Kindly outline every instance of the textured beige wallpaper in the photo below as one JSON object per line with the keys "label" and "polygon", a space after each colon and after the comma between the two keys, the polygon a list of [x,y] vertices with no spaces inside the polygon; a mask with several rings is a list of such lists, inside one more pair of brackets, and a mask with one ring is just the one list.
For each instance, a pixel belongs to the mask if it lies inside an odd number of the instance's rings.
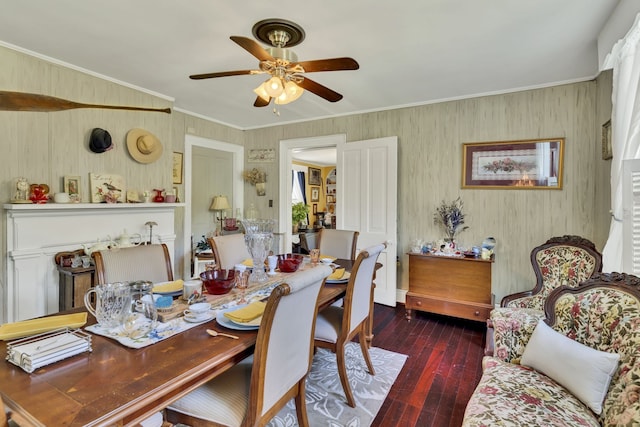
{"label": "textured beige wallpaper", "polygon": [[[0,112],[0,144],[2,151],[0,174],[0,202],[10,200],[12,179],[23,175],[33,182],[48,183],[54,191],[60,191],[64,175],[81,175],[87,195],[89,172],[116,173],[124,176],[129,187],[141,189],[171,188],[171,151],[184,151],[185,133],[253,148],[278,148],[281,140],[343,133],[352,141],[398,135],[399,164],[398,191],[398,254],[400,261],[398,288],[407,289],[407,249],[412,238],[435,239],[442,237],[432,220],[435,207],[442,200],[451,201],[459,196],[463,199],[469,229],[459,236],[466,245],[477,244],[490,235],[498,241],[492,288],[498,300],[506,294],[532,287],[534,278],[529,261],[530,250],[555,235],[578,234],[593,240],[601,251],[608,232],[609,162],[601,160],[600,127],[610,114],[611,78],[606,73],[600,80],[508,94],[492,96],[245,131],[238,130],[180,112],[171,114],[94,109],[86,109],[52,113]],[[461,143],[473,142],[531,139],[548,137],[566,137],[564,164],[564,186],[563,190],[461,190]],[[42,93],[87,103],[141,106],[159,108],[172,107],[171,101],[36,59],[0,46],[0,87],[7,90]],[[165,154],[155,163],[144,165],[132,160],[124,145],[127,130],[139,126],[154,133],[163,143]],[[245,207],[254,202],[263,217],[276,218],[278,202],[278,163],[260,164],[267,172],[267,197],[258,197],[251,186],[245,188]],[[95,127],[103,127],[111,133],[117,149],[103,154],[92,153],[87,147],[89,132]],[[177,209],[175,276],[182,277],[183,257],[191,255],[182,246],[182,209]],[[3,238],[1,264],[4,278],[6,247]],[[268,207],[268,199],[274,199],[273,208]]]}

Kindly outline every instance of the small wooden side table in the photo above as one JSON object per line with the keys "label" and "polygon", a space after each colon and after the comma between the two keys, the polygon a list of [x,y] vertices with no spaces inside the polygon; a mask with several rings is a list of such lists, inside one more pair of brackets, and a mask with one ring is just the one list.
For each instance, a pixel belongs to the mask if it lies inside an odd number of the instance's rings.
{"label": "small wooden side table", "polygon": [[83,249],[72,252],[63,252],[56,254],[54,259],[56,264],[59,275],[59,311],[65,311],[76,307],[80,307],[84,306],[84,296],[88,289],[94,286],[95,282],[95,266],[71,268],[73,267],[63,266],[62,259],[77,255],[84,255]]}
{"label": "small wooden side table", "polygon": [[59,311],[65,311],[77,307],[84,307],[84,294],[94,285],[95,269],[93,265],[86,268],[80,267],[78,268],[64,267],[58,265],[57,267],[59,274]]}

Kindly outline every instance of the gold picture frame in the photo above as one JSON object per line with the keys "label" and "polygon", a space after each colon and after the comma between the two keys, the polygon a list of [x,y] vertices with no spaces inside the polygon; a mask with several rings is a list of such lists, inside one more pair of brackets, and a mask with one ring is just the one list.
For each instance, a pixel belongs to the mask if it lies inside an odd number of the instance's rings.
{"label": "gold picture frame", "polygon": [[312,186],[320,186],[322,183],[321,169],[317,168],[310,167],[308,168],[309,176],[309,185]]}
{"label": "gold picture frame", "polygon": [[172,184],[182,184],[183,178],[183,153],[179,152],[173,152],[172,165]]}
{"label": "gold picture frame", "polygon": [[81,176],[64,176],[63,180],[63,184],[64,192],[68,194],[72,202],[82,202],[81,181]]}
{"label": "gold picture frame", "polygon": [[462,188],[493,189],[550,189],[561,190],[563,183],[563,166],[564,138],[540,139],[497,142],[469,143],[463,143],[462,176]]}

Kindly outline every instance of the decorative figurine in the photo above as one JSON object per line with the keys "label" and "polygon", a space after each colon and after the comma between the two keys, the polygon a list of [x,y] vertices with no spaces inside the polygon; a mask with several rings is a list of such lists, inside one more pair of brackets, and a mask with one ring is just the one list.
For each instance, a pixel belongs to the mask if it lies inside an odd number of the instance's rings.
{"label": "decorative figurine", "polygon": [[30,186],[26,178],[22,177],[17,179],[16,184],[16,192],[13,199],[10,201],[13,203],[32,203],[29,198],[30,194]]}

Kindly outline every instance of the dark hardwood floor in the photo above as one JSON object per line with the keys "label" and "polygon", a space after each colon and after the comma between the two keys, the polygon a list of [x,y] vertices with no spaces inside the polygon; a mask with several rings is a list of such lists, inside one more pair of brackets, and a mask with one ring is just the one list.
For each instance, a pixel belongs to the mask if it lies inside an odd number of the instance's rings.
{"label": "dark hardwood floor", "polygon": [[416,312],[410,323],[405,318],[404,304],[394,308],[376,304],[374,312],[374,346],[404,354],[409,356],[381,409],[373,422],[372,427],[400,426],[405,427],[460,427],[466,404],[481,377],[481,361],[483,356],[486,327],[483,322],[475,322],[427,313]]}

